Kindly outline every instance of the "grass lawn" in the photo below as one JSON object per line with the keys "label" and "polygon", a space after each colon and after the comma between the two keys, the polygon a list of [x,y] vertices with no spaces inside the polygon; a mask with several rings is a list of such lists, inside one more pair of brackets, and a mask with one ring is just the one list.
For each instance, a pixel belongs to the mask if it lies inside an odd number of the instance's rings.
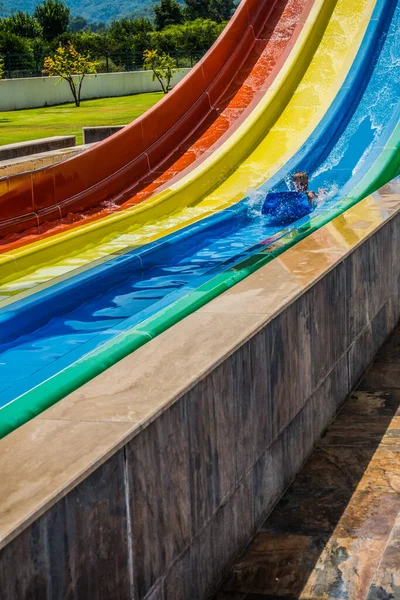
{"label": "grass lawn", "polygon": [[89,100],[82,101],[81,105],[78,109],[73,103],[49,107],[14,111],[0,112],[0,145],[59,135],[76,135],[78,145],[82,143],[82,127],[87,126],[126,125],[138,117],[151,107],[163,96],[161,92],[120,97]]}

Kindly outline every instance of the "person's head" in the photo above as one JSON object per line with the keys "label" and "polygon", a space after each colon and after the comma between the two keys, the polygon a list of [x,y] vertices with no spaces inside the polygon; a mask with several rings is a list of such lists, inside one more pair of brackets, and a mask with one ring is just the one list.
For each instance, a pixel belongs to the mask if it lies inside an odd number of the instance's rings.
{"label": "person's head", "polygon": [[294,187],[297,192],[307,192],[308,190],[308,176],[306,172],[296,172],[293,176],[293,183]]}

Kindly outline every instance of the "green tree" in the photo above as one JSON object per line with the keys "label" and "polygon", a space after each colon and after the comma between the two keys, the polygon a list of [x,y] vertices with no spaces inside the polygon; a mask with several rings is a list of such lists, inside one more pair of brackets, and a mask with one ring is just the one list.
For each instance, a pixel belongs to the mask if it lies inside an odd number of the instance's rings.
{"label": "green tree", "polygon": [[145,70],[151,70],[153,74],[153,81],[157,79],[161,86],[164,93],[167,94],[171,88],[171,82],[174,72],[179,71],[176,67],[176,62],[172,57],[165,53],[160,54],[155,50],[145,50],[143,55],[144,57],[144,66]]}
{"label": "green tree", "polygon": [[84,17],[80,16],[76,16],[71,18],[70,17],[68,30],[71,32],[75,33],[87,29],[89,24],[87,20]]}
{"label": "green tree", "polygon": [[54,52],[60,46],[66,46],[70,41],[75,49],[81,54],[88,54],[93,58],[97,58],[105,55],[105,53],[112,51],[114,47],[111,41],[106,36],[88,31],[80,31],[76,33],[66,32],[54,40],[52,48]]}
{"label": "green tree", "polygon": [[182,53],[184,49],[184,29],[182,25],[172,25],[165,28],[161,31],[154,32],[151,36],[151,42],[148,48],[156,49],[159,53],[162,52],[169,54],[173,54]]}
{"label": "green tree", "polygon": [[184,24],[183,46],[182,50],[186,53],[197,54],[202,54],[206,52],[218,37],[226,24],[220,24],[208,19],[197,19],[197,20]]}
{"label": "green tree", "polygon": [[63,33],[67,31],[69,23],[70,11],[67,5],[61,0],[44,0],[44,2],[36,7],[34,12],[34,16],[42,27],[44,40],[50,41],[56,38]]}
{"label": "green tree", "polygon": [[234,11],[235,7],[235,0],[210,0],[209,7],[209,18],[218,22],[226,21],[230,19]]}
{"label": "green tree", "polygon": [[95,22],[91,23],[88,24],[88,28],[91,32],[96,33],[107,33],[107,26],[104,22],[100,21],[99,22]]}
{"label": "green tree", "polygon": [[41,71],[43,64],[43,57],[50,53],[52,49],[49,43],[42,38],[38,37],[30,41],[30,43],[35,61],[35,67],[36,71]]}
{"label": "green tree", "polygon": [[175,0],[160,0],[160,4],[156,4],[154,7],[155,19],[155,25],[157,30],[161,30],[170,25],[183,23],[184,19],[183,11],[179,3]]}
{"label": "green tree", "polygon": [[190,57],[195,57],[204,54],[214,42],[223,30],[225,23],[217,23],[208,19],[197,19],[194,21],[188,21],[181,25],[172,25],[159,32],[153,32],[151,35],[151,47],[161,52],[172,54],[177,53]]}
{"label": "green tree", "polygon": [[0,30],[0,54],[5,57],[5,71],[12,76],[17,76],[23,74],[25,70],[29,72],[34,68],[35,64],[30,40],[18,36],[6,30]]}
{"label": "green tree", "polygon": [[105,37],[105,36],[98,33],[94,33],[90,31],[82,31],[75,34],[74,39],[74,44],[77,50],[81,53],[89,54],[90,56],[95,57],[104,56],[104,54],[110,50],[108,42]]}
{"label": "green tree", "polygon": [[185,14],[188,20],[194,20],[199,18],[206,19],[210,17],[210,0],[185,0],[186,7],[185,10]]}
{"label": "green tree", "polygon": [[125,18],[118,21],[113,21],[108,32],[108,37],[115,42],[117,47],[122,50],[131,49],[135,49],[136,44],[138,37],[147,40],[148,34],[154,30],[153,25],[149,20],[144,18],[138,19]]}
{"label": "green tree", "polygon": [[2,24],[2,28],[18,36],[29,39],[34,39],[42,36],[42,31],[38,21],[27,12],[18,11],[11,16],[3,20]]}
{"label": "green tree", "polygon": [[70,42],[67,46],[60,46],[53,57],[46,57],[44,63],[44,72],[49,76],[59,76],[58,83],[64,80],[68,83],[72,93],[76,107],[79,107],[81,102],[81,92],[83,81],[86,75],[96,73],[97,69],[97,63],[91,60],[89,56],[86,56],[79,53]]}
{"label": "green tree", "polygon": [[185,0],[186,7],[185,12],[188,20],[194,20],[199,18],[204,19],[210,19],[220,23],[229,20],[236,6],[235,0]]}
{"label": "green tree", "polygon": [[7,29],[0,29],[0,54],[31,54],[31,44],[28,40],[8,31]]}
{"label": "green tree", "polygon": [[1,56],[0,58],[0,79],[2,79],[4,74],[4,60]]}
{"label": "green tree", "polygon": [[113,58],[117,64],[119,64],[121,69],[129,70],[136,66],[142,66],[142,61],[143,53],[146,48],[152,47],[151,35],[154,30],[152,23],[147,19],[143,18],[137,19],[126,18],[119,21],[114,21],[110,27],[107,36],[108,43],[113,52]]}

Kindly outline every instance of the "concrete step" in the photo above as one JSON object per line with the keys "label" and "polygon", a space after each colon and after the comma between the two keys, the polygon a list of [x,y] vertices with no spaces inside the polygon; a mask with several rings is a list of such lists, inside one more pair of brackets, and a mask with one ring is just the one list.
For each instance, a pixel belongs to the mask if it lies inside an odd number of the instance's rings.
{"label": "concrete step", "polygon": [[84,144],[88,144],[98,142],[104,140],[125,127],[125,125],[121,125],[117,126],[104,126],[84,127],[82,128]]}
{"label": "concrete step", "polygon": [[52,164],[55,164],[79,154],[90,147],[92,144],[84,144],[82,145],[76,146],[38,153],[33,155],[4,160],[0,160],[0,177],[6,177],[25,172],[33,171]]}
{"label": "concrete step", "polygon": [[0,146],[0,161],[10,160],[21,157],[55,150],[68,148],[76,146],[76,136],[53,136],[51,137],[4,145]]}

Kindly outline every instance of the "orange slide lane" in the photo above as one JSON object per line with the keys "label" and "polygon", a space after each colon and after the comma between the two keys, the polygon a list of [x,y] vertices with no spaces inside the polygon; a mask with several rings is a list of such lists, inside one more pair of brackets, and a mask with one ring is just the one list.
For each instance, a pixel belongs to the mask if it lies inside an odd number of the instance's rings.
{"label": "orange slide lane", "polygon": [[[235,51],[197,101],[165,134],[156,138],[154,129],[160,129],[160,119],[165,118],[165,106],[174,98],[177,103],[186,98],[187,86],[199,70],[204,74],[220,45],[228,38],[231,45],[233,36],[238,34],[237,22],[243,19],[243,13],[250,10],[253,3],[247,0],[241,5],[225,32],[206,56],[174,90],[151,110],[122,131],[82,154],[67,161],[34,172],[0,180],[0,209],[4,220],[0,222],[0,253],[80,225],[141,202],[182,176],[196,166],[225,141],[248,115],[272,83],[293,46],[310,11],[314,0],[283,0],[258,2],[258,10],[242,37],[236,41],[235,48],[240,50],[241,62]],[[107,175],[102,166],[107,155],[107,165],[125,157],[125,164]],[[97,173],[103,177],[98,185],[88,183]],[[146,150],[140,154],[140,133]],[[142,164],[144,159],[146,163],[141,173],[137,171],[138,163]],[[190,116],[192,128],[183,122]],[[131,162],[131,154],[138,156]],[[246,37],[252,37],[250,44]]]}
{"label": "orange slide lane", "polygon": [[258,42],[226,91],[217,101],[207,119],[201,126],[195,129],[191,137],[175,151],[172,157],[149,175],[145,180],[139,183],[132,198],[121,205],[125,208],[133,205],[157,192],[161,191],[165,184],[169,185],[178,178],[182,177],[187,171],[194,168],[225,141],[240,125],[273,82],[276,76],[298,37],[303,21],[307,16],[314,1],[298,0],[282,0],[277,2],[269,20],[260,34]]}

